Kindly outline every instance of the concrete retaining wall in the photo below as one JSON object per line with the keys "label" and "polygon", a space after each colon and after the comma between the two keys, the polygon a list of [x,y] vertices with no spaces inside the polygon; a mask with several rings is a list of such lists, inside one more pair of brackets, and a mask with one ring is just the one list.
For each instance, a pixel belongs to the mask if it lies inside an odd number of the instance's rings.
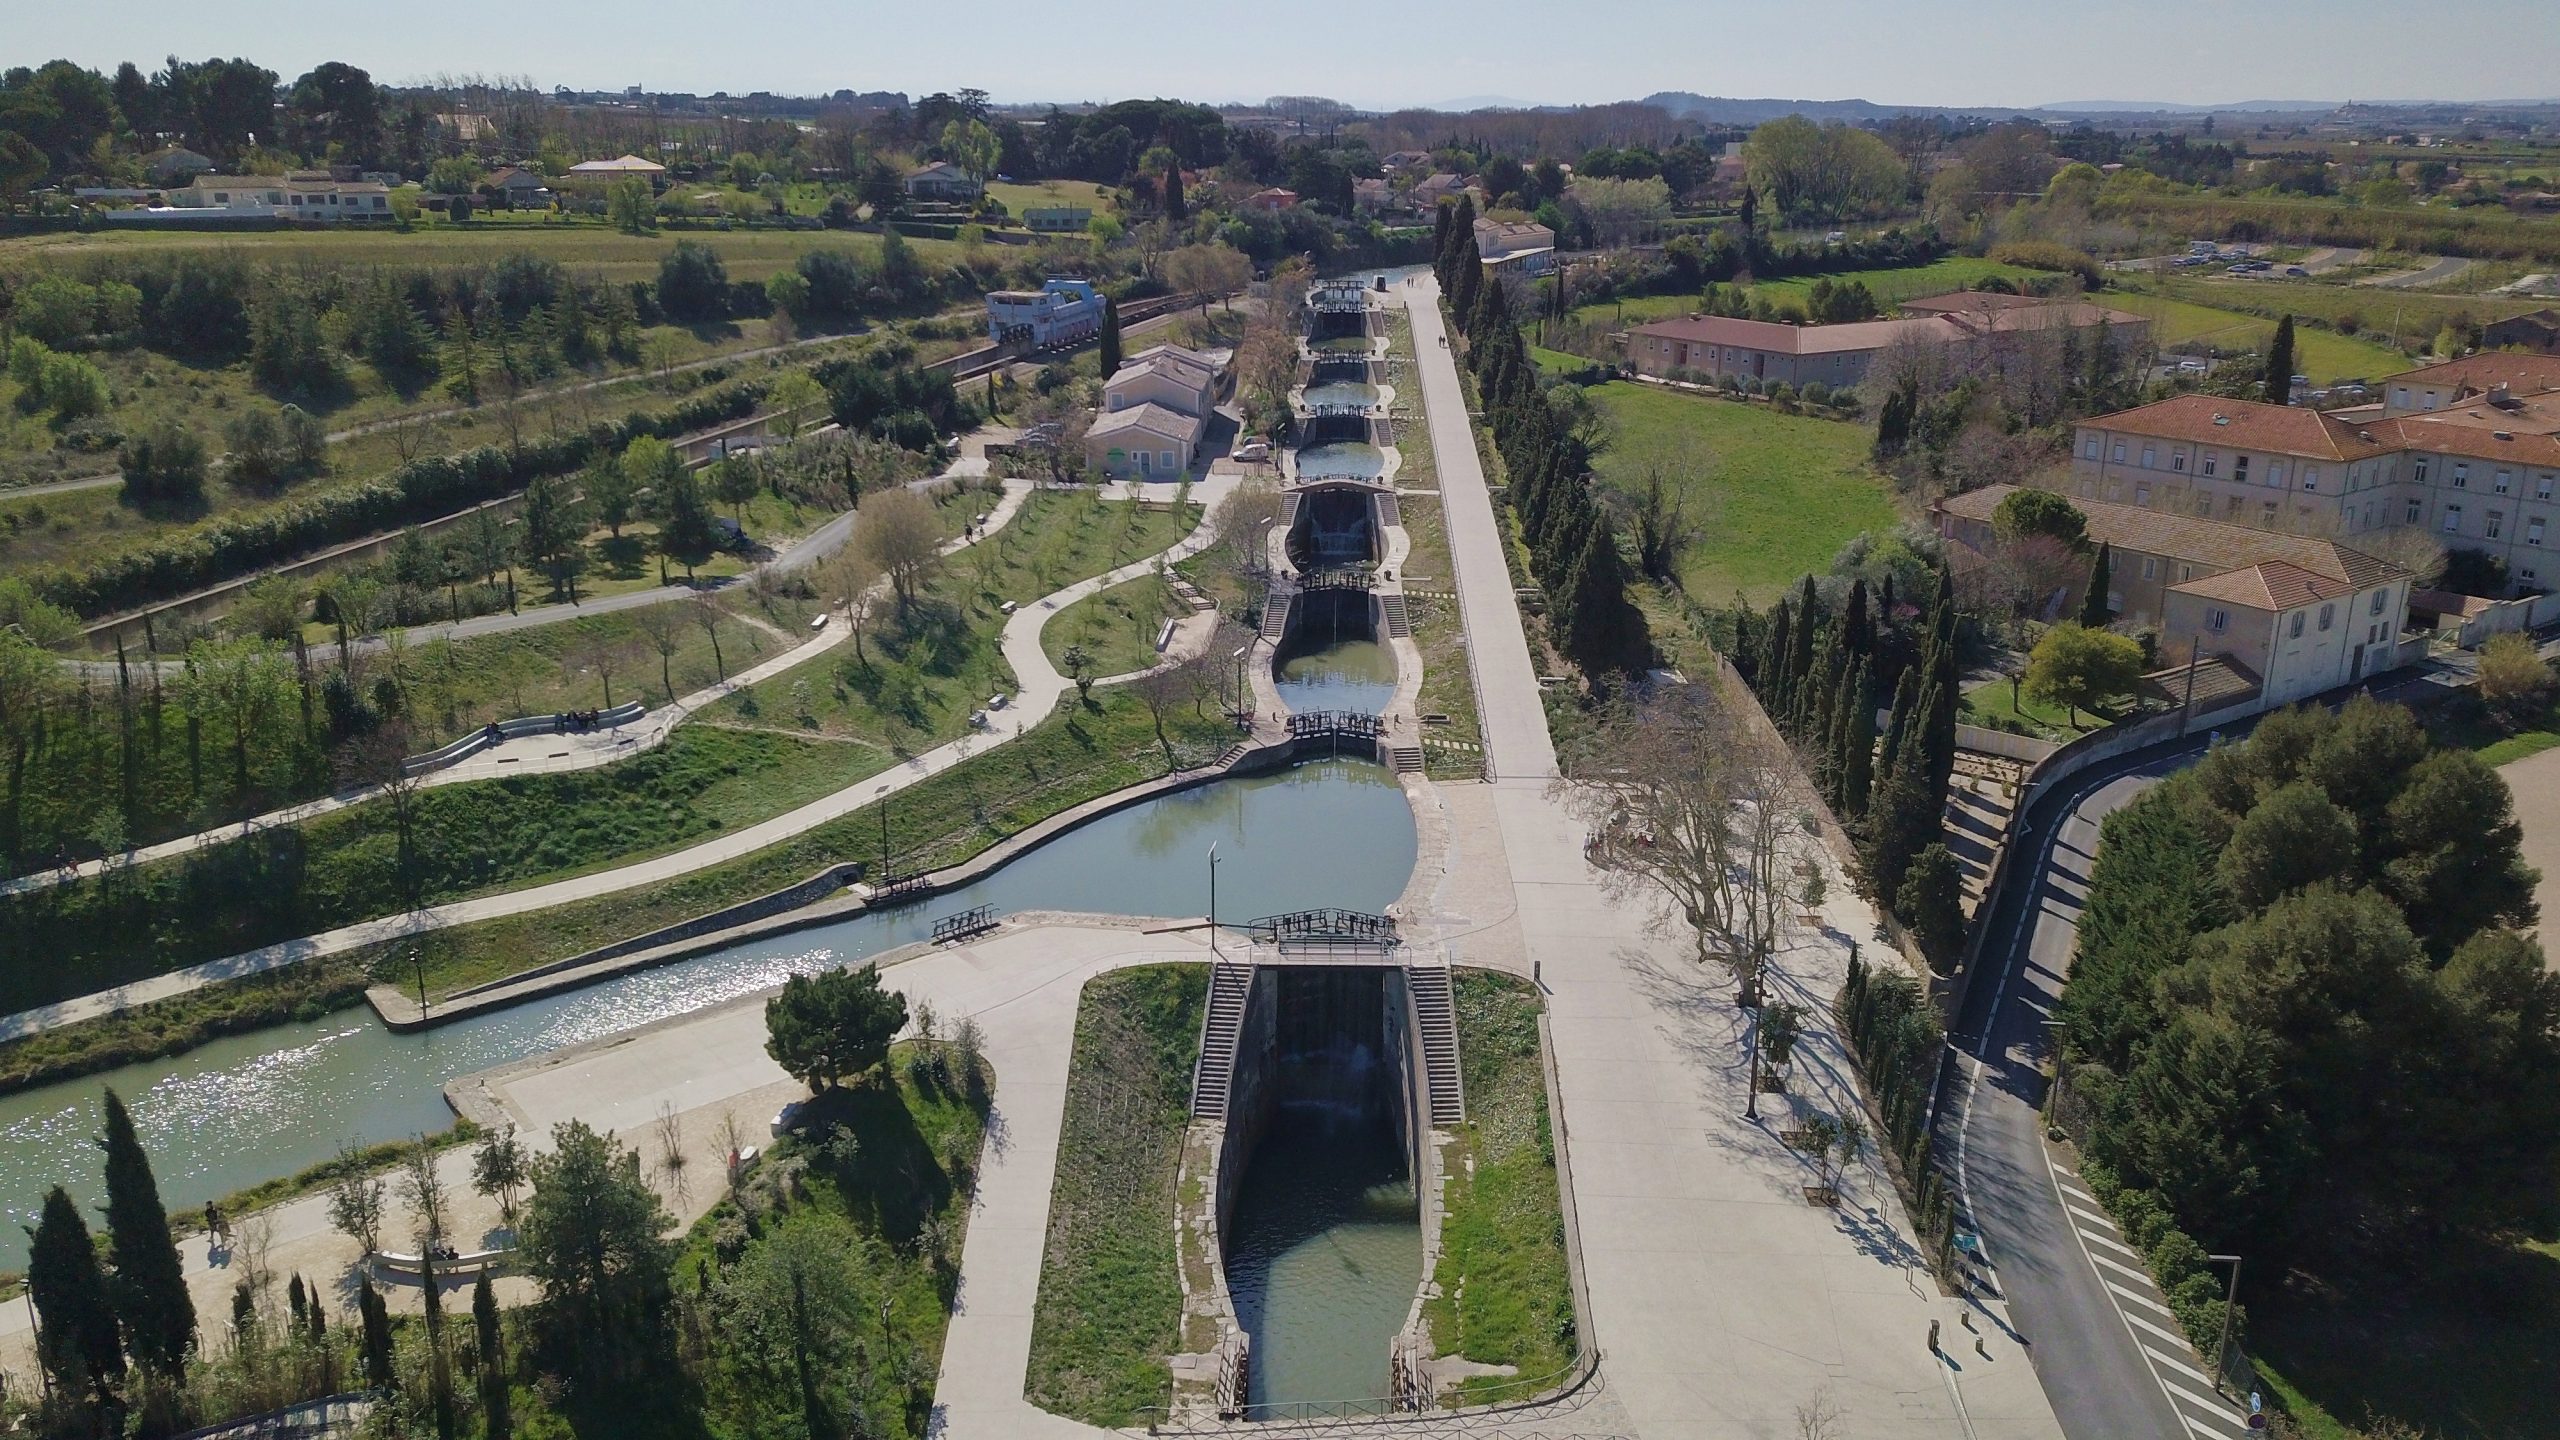
{"label": "concrete retaining wall", "polygon": [[[433,751],[404,759],[403,773],[414,775],[445,768],[499,742],[488,733],[493,727],[504,740],[541,733],[571,733],[563,728],[562,715],[554,714],[503,720],[459,738]],[[647,710],[644,702],[632,701],[598,714],[594,726],[608,728],[625,724],[640,717]]]}

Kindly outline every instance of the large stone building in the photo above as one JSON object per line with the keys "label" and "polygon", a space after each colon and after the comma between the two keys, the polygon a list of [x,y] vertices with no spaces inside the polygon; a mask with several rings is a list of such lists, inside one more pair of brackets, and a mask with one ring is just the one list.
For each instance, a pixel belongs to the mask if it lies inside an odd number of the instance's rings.
{"label": "large stone building", "polygon": [[1636,327],[1628,336],[1627,359],[1643,375],[1737,377],[1801,387],[1817,381],[1835,389],[1858,385],[1878,356],[1899,345],[1931,345],[1988,358],[2014,352],[2054,332],[2104,333],[2125,354],[2136,354],[2148,346],[2149,328],[2145,318],[2085,302],[1978,292],[1963,292],[1904,303],[1902,318],[1826,325],[1797,325],[1732,317],[1698,315],[1662,320]]}
{"label": "large stone building", "polygon": [[990,342],[1026,344],[1036,349],[1080,342],[1099,334],[1105,309],[1103,297],[1090,281],[1076,278],[1051,278],[1037,291],[995,291],[985,295]]}
{"label": "large stone building", "polygon": [[2551,552],[2560,542],[2560,356],[2498,353],[2472,356],[2386,378],[2380,404],[2331,412],[2190,394],[2079,423],[2074,436],[2071,489],[2075,497],[2345,541],[2394,529],[2417,529],[2448,550],[2477,550],[2506,564],[2511,592],[2550,590],[2560,574]]}
{"label": "large stone building", "polygon": [[[2218,659],[2258,688],[2263,705],[2276,707],[2396,666],[2413,576],[2397,564],[2333,540],[2269,531],[2177,512],[2083,498],[2074,502],[2087,519],[2087,539],[2111,547],[2108,603],[2120,623],[2158,628],[2163,660]],[[1995,550],[1992,518],[2000,501],[2019,487],[1998,484],[1950,497],[1932,508],[1941,534],[1959,548],[1959,564],[1984,563]]]}

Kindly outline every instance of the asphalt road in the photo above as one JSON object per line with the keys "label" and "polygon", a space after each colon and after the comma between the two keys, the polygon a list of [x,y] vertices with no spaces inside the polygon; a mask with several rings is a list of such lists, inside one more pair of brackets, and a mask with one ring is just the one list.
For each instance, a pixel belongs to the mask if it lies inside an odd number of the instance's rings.
{"label": "asphalt road", "polygon": [[2038,1065],[2050,1049],[2047,1027],[2074,949],[2078,917],[2103,818],[2203,752],[2208,737],[2199,735],[2101,765],[2035,806],[2015,841],[2017,860],[2033,859],[2036,880],[2012,884],[1988,922],[1984,980],[1969,996],[1954,1035],[1957,1073],[1941,1111],[1938,1145],[1959,1162],[1960,1200],[1973,1221],[2015,1322],[2031,1344],[2037,1372],[2070,1440],[2188,1440],[2192,1431],[2155,1376],[2072,1229],[2049,1176],[2040,1115],[2047,1083]]}

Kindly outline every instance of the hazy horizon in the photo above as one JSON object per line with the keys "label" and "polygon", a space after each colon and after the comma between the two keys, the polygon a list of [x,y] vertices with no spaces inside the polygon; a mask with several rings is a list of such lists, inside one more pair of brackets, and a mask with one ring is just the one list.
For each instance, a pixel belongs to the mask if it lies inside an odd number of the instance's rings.
{"label": "hazy horizon", "polygon": [[[3,65],[33,65],[60,56],[107,71],[126,59],[152,70],[167,57],[245,56],[289,78],[329,59],[361,66],[385,84],[419,83],[446,74],[527,77],[546,88],[791,94],[986,89],[1001,103],[1078,102],[1164,95],[1231,103],[1281,94],[1325,95],[1368,110],[1436,106],[1457,98],[1506,97],[1528,105],[1600,104],[1674,90],[1721,96],[2009,109],[2100,99],[2191,106],[2260,100],[2472,103],[2551,95],[2560,79],[2560,30],[2544,0],[2480,0],[2464,13],[2464,33],[2495,43],[2397,46],[2371,43],[2407,28],[2384,0],[2334,0],[2314,11],[2264,0],[2232,0],[2210,7],[2053,5],[2041,0],[1846,0],[1808,11],[1718,1],[1602,0],[1567,19],[1526,0],[1409,0],[1365,14],[1350,44],[1324,44],[1344,27],[1302,13],[1138,0],[1087,20],[1052,2],[985,0],[964,10],[966,35],[877,1],[777,0],[716,28],[665,0],[574,0],[536,9],[475,0],[389,14],[309,0],[257,4],[130,0],[118,6],[43,6],[16,17]],[[882,19],[911,22],[885,34]]]}

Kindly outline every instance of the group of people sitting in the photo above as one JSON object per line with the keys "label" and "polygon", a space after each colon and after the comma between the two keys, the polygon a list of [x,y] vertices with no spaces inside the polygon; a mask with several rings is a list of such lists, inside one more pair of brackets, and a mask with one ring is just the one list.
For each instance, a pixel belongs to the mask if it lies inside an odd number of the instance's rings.
{"label": "group of people sitting", "polygon": [[[553,715],[553,733],[576,733],[592,730],[601,720],[602,710],[591,709],[579,711],[560,712]],[[484,730],[485,738],[494,745],[507,738],[499,722],[491,722]]]}

